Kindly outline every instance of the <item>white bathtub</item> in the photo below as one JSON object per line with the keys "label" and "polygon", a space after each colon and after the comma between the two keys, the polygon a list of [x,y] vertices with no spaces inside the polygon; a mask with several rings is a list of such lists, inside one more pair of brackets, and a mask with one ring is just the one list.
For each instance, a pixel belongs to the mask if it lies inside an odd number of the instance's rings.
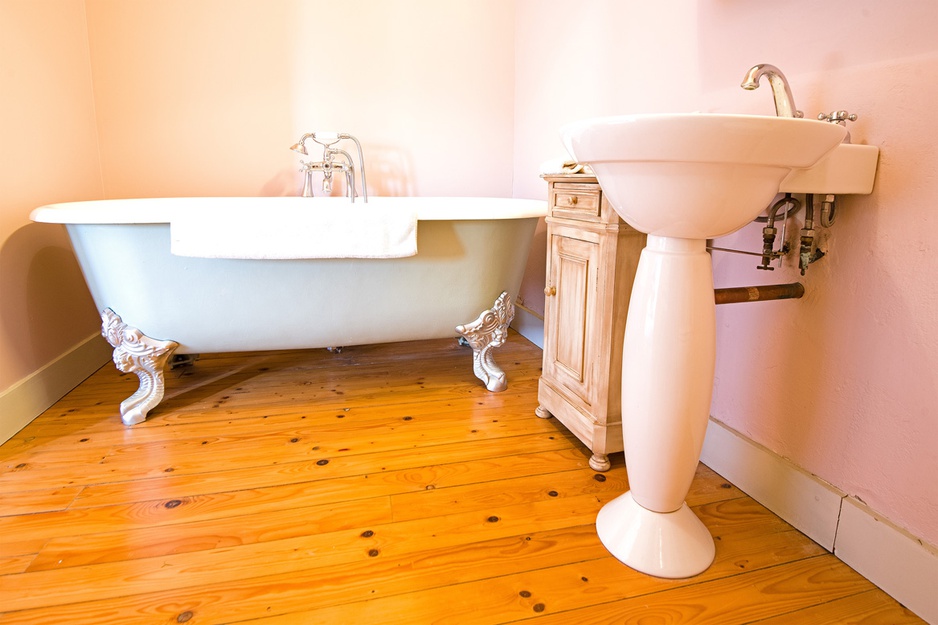
{"label": "white bathtub", "polygon": [[[489,346],[500,341],[514,310],[507,295],[518,292],[537,219],[546,213],[545,201],[486,198],[370,198],[368,208],[410,207],[417,212],[417,255],[403,258],[375,259],[348,258],[271,260],[177,257],[170,251],[170,221],[182,211],[266,211],[295,206],[310,210],[354,211],[363,204],[342,198],[179,198],[111,200],[55,204],[35,209],[30,218],[37,222],[65,224],[90,291],[104,321],[104,334],[115,348],[115,363],[123,370],[138,373],[141,389],[121,406],[125,424],[140,422],[163,396],[162,366],[174,354],[331,347],[455,336],[456,325],[473,346],[475,371],[492,391],[505,387],[499,370],[485,371],[491,360]],[[478,325],[502,328],[476,333]]]}

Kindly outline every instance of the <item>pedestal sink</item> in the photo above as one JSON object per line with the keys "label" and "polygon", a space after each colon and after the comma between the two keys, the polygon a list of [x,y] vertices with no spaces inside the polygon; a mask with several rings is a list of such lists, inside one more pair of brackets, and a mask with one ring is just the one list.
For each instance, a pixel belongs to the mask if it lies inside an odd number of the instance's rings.
{"label": "pedestal sink", "polygon": [[705,241],[738,230],[758,216],[778,194],[782,181],[794,170],[811,167],[842,142],[847,130],[838,124],[793,118],[711,114],[660,114],[600,118],[573,123],[561,129],[564,144],[578,162],[591,165],[610,204],[627,223],[648,235],[635,277],[625,331],[622,377],[623,436],[630,491],[605,505],[596,519],[600,540],[617,559],[644,573],[669,578],[689,577],[704,571],[714,559],[714,542],[708,530],[684,502],[698,463],[709,416],[715,361],[715,308],[711,264]]}

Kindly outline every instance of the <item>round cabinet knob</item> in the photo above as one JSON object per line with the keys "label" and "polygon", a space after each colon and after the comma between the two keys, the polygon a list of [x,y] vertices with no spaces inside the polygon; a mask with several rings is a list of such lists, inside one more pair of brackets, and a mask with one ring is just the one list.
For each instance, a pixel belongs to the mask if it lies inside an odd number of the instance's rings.
{"label": "round cabinet knob", "polygon": [[544,294],[549,297],[552,296],[556,295],[556,288],[553,286],[549,286],[544,289]]}
{"label": "round cabinet knob", "polygon": [[577,196],[573,196],[568,199],[568,203],[573,206],[575,206],[578,202],[578,198]]}

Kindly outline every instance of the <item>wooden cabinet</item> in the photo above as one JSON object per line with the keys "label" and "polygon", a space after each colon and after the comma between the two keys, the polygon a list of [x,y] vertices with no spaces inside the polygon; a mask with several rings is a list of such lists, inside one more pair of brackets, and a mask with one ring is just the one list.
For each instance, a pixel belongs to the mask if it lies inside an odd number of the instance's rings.
{"label": "wooden cabinet", "polygon": [[544,175],[549,187],[549,215],[547,219],[548,255],[545,295],[545,326],[542,376],[539,381],[537,417],[556,417],[593,452],[589,465],[596,471],[609,470],[608,454],[623,450],[621,415],[621,357],[625,323],[631,289],[640,253],[645,244],[645,236],[625,224],[606,201],[595,177],[581,174]]}

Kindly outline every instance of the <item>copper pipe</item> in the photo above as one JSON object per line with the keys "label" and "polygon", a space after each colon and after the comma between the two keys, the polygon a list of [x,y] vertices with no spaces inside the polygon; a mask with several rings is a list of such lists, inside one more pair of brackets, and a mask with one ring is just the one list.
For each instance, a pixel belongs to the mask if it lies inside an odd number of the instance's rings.
{"label": "copper pipe", "polygon": [[715,301],[717,305],[723,304],[801,298],[804,294],[803,284],[797,283],[743,287],[715,289]]}

